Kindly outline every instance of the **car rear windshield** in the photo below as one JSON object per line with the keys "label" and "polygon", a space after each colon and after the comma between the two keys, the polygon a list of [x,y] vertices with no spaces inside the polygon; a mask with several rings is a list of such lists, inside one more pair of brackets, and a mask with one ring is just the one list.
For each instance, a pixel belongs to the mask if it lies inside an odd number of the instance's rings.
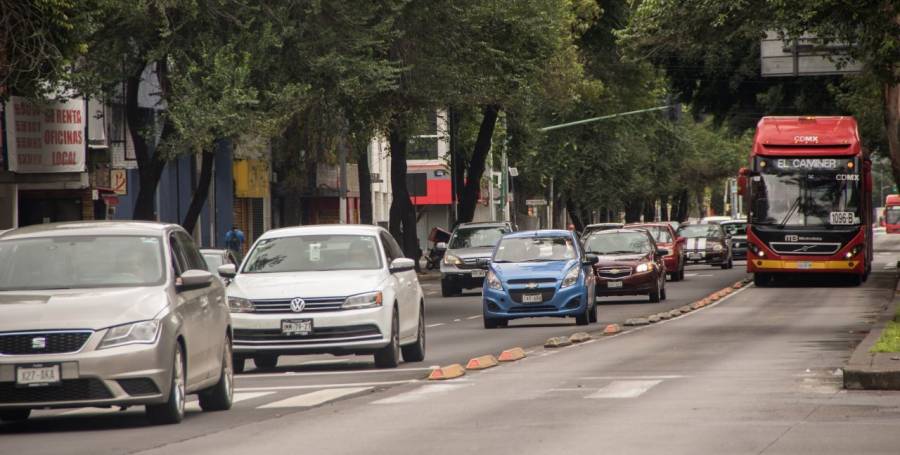
{"label": "car rear windshield", "polygon": [[218,274],[218,267],[224,264],[224,262],[222,254],[216,253],[204,253],[203,257],[207,265],[207,269],[214,274]]}
{"label": "car rear windshield", "polygon": [[462,228],[458,229],[454,232],[449,244],[449,249],[457,249],[487,247],[495,247],[503,235],[509,232],[508,230],[500,227],[493,226],[491,227],[484,227]]}
{"label": "car rear windshield", "polygon": [[645,234],[637,232],[623,232],[619,233],[609,233],[592,235],[586,238],[584,244],[586,253],[591,253],[604,255],[627,254],[644,254],[649,253],[652,249],[651,243]]}
{"label": "car rear windshield", "polygon": [[726,234],[733,236],[742,236],[747,234],[746,229],[746,223],[725,223],[721,225]]}
{"label": "car rear windshield", "polygon": [[377,240],[374,236],[364,235],[302,235],[296,236],[266,239],[259,241],[250,253],[242,269],[242,273],[267,273],[378,269],[382,267]]}
{"label": "car rear windshield", "polygon": [[498,262],[538,262],[555,261],[575,259],[577,254],[571,238],[561,237],[517,237],[503,239],[497,247],[493,261]]}
{"label": "car rear windshield", "polygon": [[686,238],[716,238],[721,237],[719,225],[702,224],[700,225],[689,225],[680,227],[678,231],[679,235]]}
{"label": "car rear windshield", "polygon": [[16,239],[0,241],[0,263],[5,264],[0,270],[0,291],[38,290],[146,286],[162,284],[165,277],[161,238],[144,236],[65,236],[63,237]]}
{"label": "car rear windshield", "polygon": [[657,243],[672,243],[673,241],[671,234],[668,228],[660,226],[640,226],[636,228],[648,231],[654,238]]}

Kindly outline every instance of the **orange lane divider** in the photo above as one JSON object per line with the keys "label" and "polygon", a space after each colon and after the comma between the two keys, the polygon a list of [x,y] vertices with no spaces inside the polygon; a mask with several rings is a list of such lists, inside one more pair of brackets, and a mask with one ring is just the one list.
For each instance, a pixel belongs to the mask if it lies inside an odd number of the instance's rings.
{"label": "orange lane divider", "polygon": [[603,333],[605,335],[612,335],[620,333],[622,330],[621,326],[617,324],[608,324],[604,330]]}
{"label": "orange lane divider", "polygon": [[465,368],[467,370],[480,370],[489,368],[497,366],[498,362],[497,358],[492,355],[485,355],[470,359]]}
{"label": "orange lane divider", "polygon": [[430,380],[445,380],[457,378],[465,375],[465,369],[459,364],[453,364],[451,365],[435,369],[434,368],[428,378]]}
{"label": "orange lane divider", "polygon": [[526,357],[526,354],[523,348],[519,347],[508,349],[503,351],[498,358],[498,362],[510,362],[520,360]]}

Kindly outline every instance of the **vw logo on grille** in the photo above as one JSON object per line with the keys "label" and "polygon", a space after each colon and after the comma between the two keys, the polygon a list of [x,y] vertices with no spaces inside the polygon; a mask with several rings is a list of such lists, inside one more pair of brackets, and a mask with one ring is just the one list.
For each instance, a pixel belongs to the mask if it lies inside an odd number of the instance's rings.
{"label": "vw logo on grille", "polygon": [[46,347],[46,338],[44,337],[34,337],[36,338],[32,338],[32,349],[45,349]]}
{"label": "vw logo on grille", "polygon": [[297,312],[298,313],[303,311],[305,307],[306,303],[302,298],[295,298],[290,301],[290,307],[293,312]]}

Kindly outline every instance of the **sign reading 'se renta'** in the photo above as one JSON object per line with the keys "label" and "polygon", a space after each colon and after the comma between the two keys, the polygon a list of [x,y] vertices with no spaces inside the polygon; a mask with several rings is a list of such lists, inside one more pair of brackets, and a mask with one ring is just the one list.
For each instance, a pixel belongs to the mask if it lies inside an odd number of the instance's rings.
{"label": "sign reading 'se renta'", "polygon": [[5,127],[9,171],[19,173],[47,173],[84,172],[87,140],[85,135],[86,127],[86,106],[83,98],[74,98],[67,101],[36,104],[25,98],[12,96],[5,107]]}

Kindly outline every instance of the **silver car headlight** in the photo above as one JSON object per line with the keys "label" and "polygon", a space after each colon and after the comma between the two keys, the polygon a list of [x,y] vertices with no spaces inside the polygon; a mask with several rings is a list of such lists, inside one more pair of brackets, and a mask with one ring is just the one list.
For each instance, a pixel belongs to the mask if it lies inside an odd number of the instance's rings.
{"label": "silver car headlight", "polygon": [[152,344],[156,342],[159,333],[160,323],[159,319],[143,321],[115,326],[108,329],[106,334],[99,344],[98,349],[108,348],[132,344]]}
{"label": "silver car headlight", "polygon": [[229,307],[231,313],[251,313],[255,312],[255,307],[251,301],[247,299],[236,297],[228,297],[228,301]]}
{"label": "silver car headlight", "polygon": [[444,263],[448,265],[462,265],[463,261],[458,257],[454,255],[450,254],[445,254],[444,259]]}
{"label": "silver car headlight", "polygon": [[490,289],[499,290],[503,290],[502,284],[499,279],[493,271],[489,270],[486,276],[486,282]]}
{"label": "silver car headlight", "polygon": [[383,295],[381,291],[377,291],[351,296],[346,299],[342,306],[343,309],[361,309],[378,307],[382,306],[383,299]]}
{"label": "silver car headlight", "polygon": [[721,244],[717,243],[712,246],[712,250],[715,252],[720,252],[723,250],[723,246]]}
{"label": "silver car headlight", "polygon": [[565,288],[575,285],[580,275],[580,267],[576,266],[570,269],[567,273],[563,279],[561,284],[561,288]]}

